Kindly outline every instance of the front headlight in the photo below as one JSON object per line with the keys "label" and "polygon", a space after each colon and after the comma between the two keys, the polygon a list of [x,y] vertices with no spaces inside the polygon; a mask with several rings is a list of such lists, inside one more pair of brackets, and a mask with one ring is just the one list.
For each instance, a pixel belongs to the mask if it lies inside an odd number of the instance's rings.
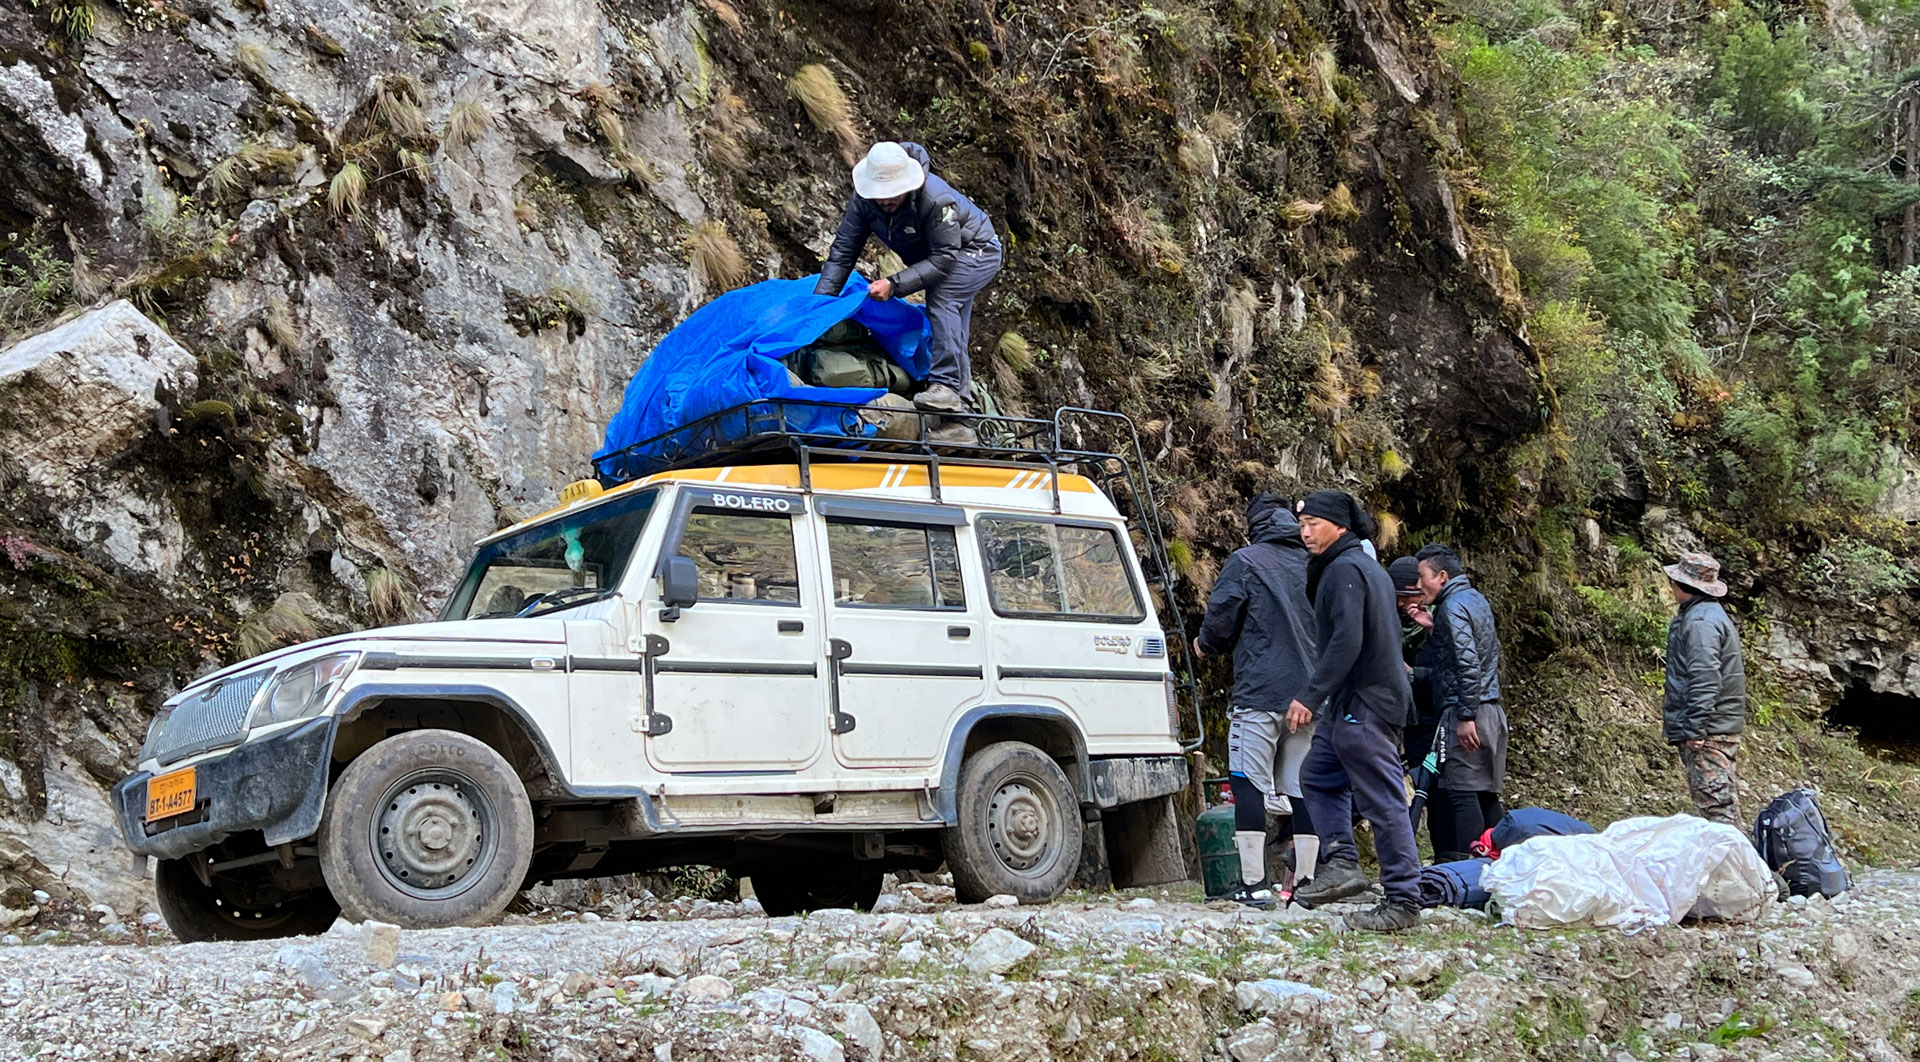
{"label": "front headlight", "polygon": [[143,762],[152,756],[155,741],[165,726],[173,711],[172,707],[163,707],[154,716],[150,723],[147,733],[139,754],[139,761]]}
{"label": "front headlight", "polygon": [[344,652],[316,658],[283,670],[268,684],[254,704],[248,723],[250,728],[310,717],[320,713],[358,662],[359,652]]}

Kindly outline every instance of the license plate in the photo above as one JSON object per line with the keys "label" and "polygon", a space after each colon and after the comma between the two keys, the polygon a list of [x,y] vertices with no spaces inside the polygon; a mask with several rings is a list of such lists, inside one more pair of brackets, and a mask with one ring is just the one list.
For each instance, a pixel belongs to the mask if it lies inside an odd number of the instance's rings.
{"label": "license plate", "polygon": [[192,767],[150,779],[147,788],[147,801],[146,821],[152,821],[172,817],[193,810],[196,804],[196,768]]}

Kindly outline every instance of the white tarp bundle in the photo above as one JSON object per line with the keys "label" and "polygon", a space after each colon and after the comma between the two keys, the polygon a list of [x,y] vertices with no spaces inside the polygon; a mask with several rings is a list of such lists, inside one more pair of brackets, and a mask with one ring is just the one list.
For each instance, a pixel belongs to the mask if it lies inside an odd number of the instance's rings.
{"label": "white tarp bundle", "polygon": [[1690,917],[1736,921],[1754,920],[1778,894],[1770,871],[1742,830],[1687,815],[1664,818],[1643,817],[1620,820],[1597,835],[1535,837],[1506,850],[1482,873],[1481,884],[1496,901],[1504,923],[1531,929],[1583,924],[1634,931]]}

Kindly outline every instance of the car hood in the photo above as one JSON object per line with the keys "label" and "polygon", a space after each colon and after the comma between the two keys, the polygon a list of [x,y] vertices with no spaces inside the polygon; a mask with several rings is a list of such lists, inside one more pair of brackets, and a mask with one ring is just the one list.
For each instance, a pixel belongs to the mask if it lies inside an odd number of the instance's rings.
{"label": "car hood", "polygon": [[346,650],[393,651],[424,644],[473,646],[504,645],[565,645],[567,620],[556,618],[507,618],[418,623],[365,630],[313,640],[257,656],[197,678],[182,690],[182,694],[216,680],[269,665],[284,665],[307,657]]}

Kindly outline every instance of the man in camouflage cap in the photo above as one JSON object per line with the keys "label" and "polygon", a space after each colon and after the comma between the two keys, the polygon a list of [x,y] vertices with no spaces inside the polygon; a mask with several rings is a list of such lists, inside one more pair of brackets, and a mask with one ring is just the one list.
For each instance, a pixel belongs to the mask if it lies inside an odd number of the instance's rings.
{"label": "man in camouflage cap", "polygon": [[1727,593],[1717,562],[1710,554],[1689,552],[1664,569],[1679,609],[1670,626],[1667,645],[1663,737],[1676,747],[1687,775],[1690,792],[1701,817],[1739,827],[1735,759],[1746,712],[1746,686],[1740,636],[1720,601]]}

